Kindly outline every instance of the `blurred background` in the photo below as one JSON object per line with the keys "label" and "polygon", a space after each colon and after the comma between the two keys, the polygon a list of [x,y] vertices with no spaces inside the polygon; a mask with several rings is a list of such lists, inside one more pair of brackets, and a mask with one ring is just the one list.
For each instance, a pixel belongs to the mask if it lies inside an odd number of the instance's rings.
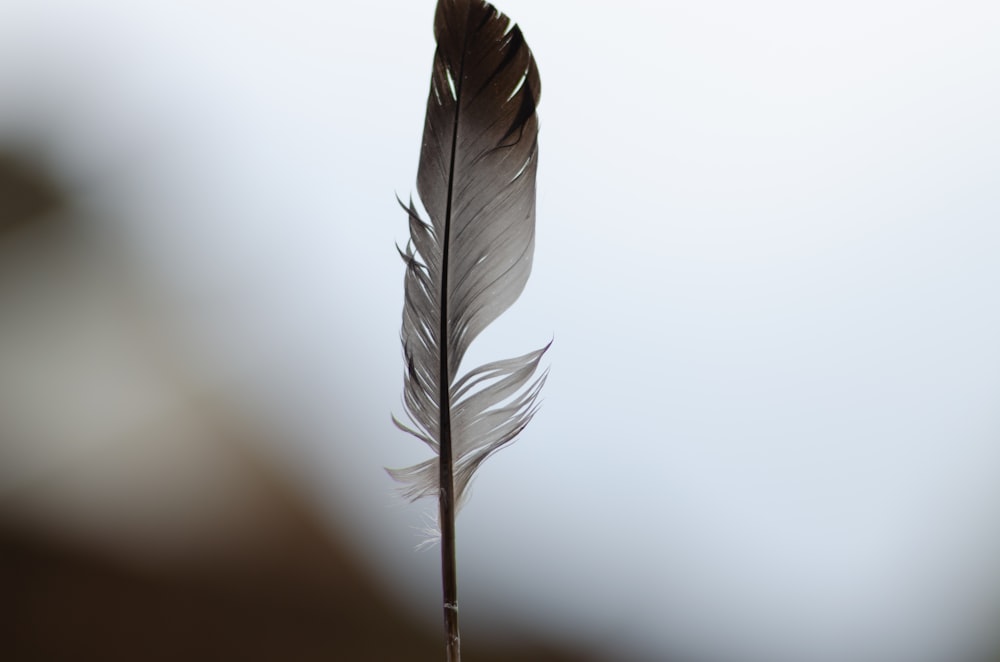
{"label": "blurred background", "polygon": [[[523,353],[554,339],[543,408],[521,440],[483,466],[457,527],[464,649],[472,660],[751,662],[975,662],[1000,659],[1000,191],[999,9],[990,2],[624,2],[507,0],[499,7],[519,22],[539,62],[543,84],[537,244],[534,273],[522,298],[472,349],[468,365]],[[392,242],[405,243],[406,222],[394,199],[413,192],[432,53],[433,2],[1,0],[0,13],[0,657],[6,660],[439,660],[439,550],[416,550],[433,503],[403,503],[382,468],[424,460],[425,447],[392,428],[390,412],[401,413],[402,360],[398,342],[403,269]]]}

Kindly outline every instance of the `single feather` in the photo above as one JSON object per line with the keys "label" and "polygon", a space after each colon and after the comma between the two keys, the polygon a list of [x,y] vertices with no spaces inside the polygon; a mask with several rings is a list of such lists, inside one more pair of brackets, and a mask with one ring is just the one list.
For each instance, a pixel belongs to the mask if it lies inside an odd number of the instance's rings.
{"label": "single feather", "polygon": [[452,517],[478,467],[493,453],[513,440],[534,415],[546,374],[534,375],[547,346],[519,357],[485,364],[457,377],[463,358],[472,341],[519,297],[530,274],[534,244],[538,120],[535,112],[540,93],[540,81],[535,62],[518,26],[483,0],[438,0],[434,28],[437,41],[416,186],[428,219],[421,218],[412,200],[404,207],[409,217],[410,240],[401,254],[406,264],[405,293],[401,337],[405,359],[404,406],[411,426],[392,418],[398,427],[424,441],[438,457],[389,474],[406,485],[403,492],[409,497],[440,496],[442,518]]}

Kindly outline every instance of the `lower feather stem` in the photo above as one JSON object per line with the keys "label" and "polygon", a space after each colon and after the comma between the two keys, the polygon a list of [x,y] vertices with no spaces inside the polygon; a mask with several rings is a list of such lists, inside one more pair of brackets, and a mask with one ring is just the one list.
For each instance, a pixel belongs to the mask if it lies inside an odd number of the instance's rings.
{"label": "lower feather stem", "polygon": [[458,614],[455,533],[455,505],[452,481],[450,452],[447,460],[443,452],[440,459],[441,467],[441,481],[439,523],[441,534],[443,605],[443,610],[446,639],[446,662],[460,662],[460,642]]}

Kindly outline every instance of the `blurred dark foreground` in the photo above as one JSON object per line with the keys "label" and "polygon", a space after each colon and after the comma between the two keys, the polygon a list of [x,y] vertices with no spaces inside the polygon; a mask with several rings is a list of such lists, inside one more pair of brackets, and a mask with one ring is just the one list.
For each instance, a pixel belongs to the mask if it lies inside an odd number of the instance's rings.
{"label": "blurred dark foreground", "polygon": [[[281,545],[238,560],[203,560],[151,569],[139,568],[8,522],[0,523],[0,578],[5,613],[0,621],[0,659],[12,661],[220,661],[440,660],[441,654],[436,634],[420,629],[378,592],[345,554],[300,520],[284,529],[291,535]],[[503,650],[481,650],[473,643],[466,646],[470,660],[580,660],[585,658],[536,646],[513,645]]]}

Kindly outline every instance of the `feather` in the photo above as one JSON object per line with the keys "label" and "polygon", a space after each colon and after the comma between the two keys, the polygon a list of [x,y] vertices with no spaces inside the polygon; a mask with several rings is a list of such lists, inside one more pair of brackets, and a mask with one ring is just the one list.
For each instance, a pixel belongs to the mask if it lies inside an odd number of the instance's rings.
{"label": "feather", "polygon": [[535,110],[540,96],[540,81],[535,62],[518,26],[483,0],[439,0],[434,23],[436,46],[416,187],[428,220],[421,218],[413,201],[402,205],[409,218],[410,241],[400,253],[406,265],[401,337],[406,365],[403,402],[410,425],[393,418],[397,426],[427,444],[437,456],[405,469],[388,470],[410,499],[438,495],[454,504],[457,509],[475,472],[486,458],[515,439],[535,414],[546,373],[534,377],[546,347],[515,358],[488,363],[457,377],[463,358],[473,340],[517,300],[524,288],[531,269],[534,240],[538,120]]}

